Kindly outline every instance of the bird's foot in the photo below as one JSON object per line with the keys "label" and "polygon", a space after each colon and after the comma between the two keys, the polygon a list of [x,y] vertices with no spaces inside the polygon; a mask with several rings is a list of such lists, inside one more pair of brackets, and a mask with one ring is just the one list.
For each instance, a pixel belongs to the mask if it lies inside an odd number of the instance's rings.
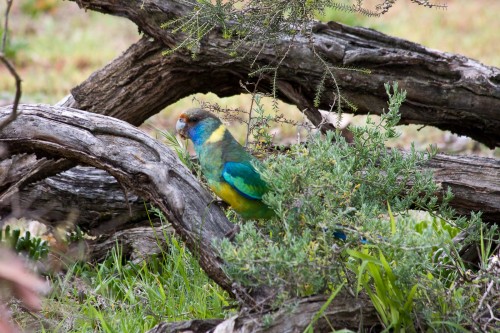
{"label": "bird's foot", "polygon": [[211,202],[218,206],[224,209],[226,209],[230,206],[227,203],[221,200],[213,200],[213,202]]}

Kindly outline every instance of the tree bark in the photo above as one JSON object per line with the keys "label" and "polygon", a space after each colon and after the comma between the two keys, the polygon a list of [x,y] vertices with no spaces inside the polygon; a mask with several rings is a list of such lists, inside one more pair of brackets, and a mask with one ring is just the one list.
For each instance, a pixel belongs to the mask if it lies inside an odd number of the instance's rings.
{"label": "tree bark", "polygon": [[[147,204],[142,198],[127,190],[113,177],[103,170],[90,167],[84,167],[78,166],[60,174],[32,184],[23,188],[15,187],[18,191],[17,195],[12,195],[13,189],[8,192],[0,193],[0,214],[6,216],[10,214],[14,217],[27,217],[35,219],[54,227],[71,216],[78,227],[94,236],[107,234],[133,226],[150,224],[146,208]],[[0,172],[6,174],[11,173],[9,168],[0,167]],[[53,160],[42,159],[40,163],[49,163]],[[13,211],[9,208],[18,207]],[[153,221],[157,221],[153,215]]]}
{"label": "tree bark", "polygon": [[[11,212],[12,206],[16,207],[14,216],[28,216],[43,220],[46,224],[55,225],[69,216],[78,214],[78,226],[96,236],[110,233],[133,226],[150,224],[143,199],[135,194],[127,191],[111,176],[106,171],[88,167],[78,167],[24,188],[11,200],[0,204],[0,213],[5,215]],[[481,211],[484,222],[494,223],[500,221],[500,160],[489,158],[469,156],[454,156],[443,154],[438,154],[422,168],[433,172],[434,180],[444,192],[449,187],[454,195],[451,205],[459,214],[468,216],[473,212]],[[6,174],[8,169],[3,169]]]}
{"label": "tree bark", "polygon": [[[296,333],[303,332],[313,320],[327,300],[326,296],[315,296],[298,301],[294,304],[290,304],[275,312],[268,313],[267,323],[264,319],[266,314],[259,313],[253,314],[241,314],[230,318],[224,321],[212,320],[203,321],[197,320],[179,323],[162,323],[147,332],[150,333],[172,333],[183,332],[204,333],[208,332],[229,333],[243,333],[247,332],[260,333]],[[354,331],[381,331],[380,322],[369,300],[361,296],[356,299],[346,292],[338,294],[312,326],[315,332],[330,332],[341,329],[348,329]]]}
{"label": "tree bark", "polygon": [[[332,22],[313,24],[312,40],[303,36],[295,36],[292,47],[289,40],[283,39],[275,45],[243,45],[239,50],[245,57],[233,57],[225,52],[231,43],[215,30],[201,41],[200,50],[195,59],[183,50],[171,56],[161,56],[161,51],[171,48],[182,41],[182,36],[175,36],[160,28],[161,24],[186,12],[189,8],[180,1],[150,1],[146,4],[139,0],[78,0],[78,4],[83,8],[126,17],[137,24],[140,29],[157,41],[144,39],[127,51],[127,53],[96,73],[72,91],[74,103],[70,106],[114,116],[138,124],[179,98],[198,92],[212,92],[220,96],[229,96],[244,92],[238,83],[249,79],[249,74],[259,68],[276,66],[282,55],[287,54],[278,67],[277,78],[277,97],[298,106],[316,126],[321,124],[323,119],[317,108],[312,105],[317,88],[326,70],[318,55],[331,67],[343,96],[358,106],[357,114],[371,113],[378,114],[387,106],[387,98],[383,86],[385,82],[399,82],[401,88],[407,90],[407,100],[401,108],[401,123],[430,125],[470,137],[491,147],[500,146],[500,69],[488,66],[463,56],[432,50],[411,42],[388,36],[370,29],[348,26]],[[321,100],[320,108],[329,110],[336,99],[332,82],[327,80],[327,88]],[[269,74],[258,84],[261,91],[270,92],[274,74]],[[365,68],[371,71],[370,75],[338,67]]]}
{"label": "tree bark", "polygon": [[[212,204],[213,198],[199,183],[173,152],[133,126],[112,118],[69,108],[38,105],[20,105],[17,119],[5,127],[0,133],[0,144],[4,144],[11,154],[34,153],[39,157],[56,158],[64,158],[80,164],[93,166],[107,171],[128,191],[136,193],[152,203],[164,212],[165,216],[192,252],[199,256],[198,261],[209,277],[230,293],[235,292],[231,282],[224,273],[213,242],[223,237],[234,228],[217,205]],[[0,108],[0,121],[10,115],[10,107]]]}
{"label": "tree bark", "polygon": [[433,177],[437,184],[444,190],[450,188],[454,196],[451,206],[457,210],[457,213],[468,216],[473,212],[482,211],[483,221],[500,224],[500,160],[491,158],[468,156],[454,156],[442,154],[438,154],[424,166],[433,172]]}

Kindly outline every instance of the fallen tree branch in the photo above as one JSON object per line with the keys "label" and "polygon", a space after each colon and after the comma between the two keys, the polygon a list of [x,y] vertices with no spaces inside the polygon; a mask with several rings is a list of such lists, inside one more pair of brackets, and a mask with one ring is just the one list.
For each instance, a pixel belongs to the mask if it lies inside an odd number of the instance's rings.
{"label": "fallen tree branch", "polygon": [[[0,143],[4,144],[12,154],[31,152],[43,157],[65,158],[85,165],[89,165],[105,170],[130,192],[136,193],[162,210],[170,223],[192,252],[198,254],[198,261],[209,277],[230,293],[235,292],[231,283],[222,270],[220,261],[212,242],[221,238],[234,227],[217,206],[212,204],[212,196],[199,183],[179,160],[173,152],[141,131],[124,122],[108,117],[68,108],[37,105],[20,105],[21,115],[0,132]],[[11,109],[4,107],[0,109],[0,120],[7,117]]]}
{"label": "fallen tree branch", "polygon": [[[277,79],[278,98],[306,109],[307,116],[317,126],[323,119],[319,111],[304,101],[313,101],[316,94],[316,88],[323,78],[325,67],[312,50],[310,37],[296,36],[292,48],[289,40],[284,39],[276,44],[254,45],[250,43],[242,45],[239,50],[246,58],[230,56],[226,51],[231,42],[224,38],[220,32],[214,31],[201,41],[199,52],[194,59],[189,53],[182,51],[167,57],[160,53],[182,42],[182,36],[173,36],[167,31],[160,28],[160,24],[185,13],[189,9],[183,1],[171,0],[167,1],[153,0],[145,4],[140,0],[82,0],[77,3],[83,8],[126,17],[157,41],[144,39],[129,49],[125,54],[94,74],[72,91],[74,102],[71,106],[120,118],[137,125],[175,100],[197,92],[212,92],[220,96],[229,96],[244,92],[238,83],[249,79],[249,74],[259,68],[276,66],[277,55],[286,50],[287,55],[278,68]],[[388,105],[383,83],[397,81],[407,92],[407,99],[401,108],[401,123],[429,125],[470,137],[491,147],[500,145],[500,103],[500,69],[484,65],[470,58],[429,49],[417,44],[364,28],[347,26],[332,22],[328,24],[316,23],[312,29],[313,48],[332,69],[343,96],[358,106],[357,114],[380,113]],[[328,82],[319,107],[328,111],[336,97],[332,82]],[[263,92],[272,91],[273,74],[258,84]],[[364,68],[371,71],[370,75],[355,71],[341,69],[344,67]]]}
{"label": "fallen tree branch", "polygon": [[[181,332],[204,333],[210,332],[231,333],[243,333],[247,332],[262,333],[303,332],[313,320],[327,300],[327,296],[316,296],[299,300],[292,300],[296,303],[289,304],[276,312],[248,314],[243,313],[223,321],[217,320],[196,320],[179,323],[162,323],[147,332],[149,333],[174,333]],[[315,332],[330,332],[340,329],[348,329],[354,331],[381,331],[379,320],[371,302],[366,298],[361,296],[354,298],[346,292],[341,292],[323,312],[313,326]]]}
{"label": "fallen tree branch", "polygon": [[500,219],[500,160],[498,159],[473,156],[457,156],[442,154],[438,154],[423,167],[430,169],[433,173],[433,177],[436,183],[445,191],[450,188],[454,196],[453,200],[450,204],[459,214],[463,215],[470,216],[471,212],[477,212],[481,211],[483,220],[490,223],[499,223]]}

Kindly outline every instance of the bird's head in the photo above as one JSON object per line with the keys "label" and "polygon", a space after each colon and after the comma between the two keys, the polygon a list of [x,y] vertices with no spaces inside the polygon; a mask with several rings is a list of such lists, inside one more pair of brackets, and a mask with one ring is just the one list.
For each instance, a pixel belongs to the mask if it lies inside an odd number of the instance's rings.
{"label": "bird's head", "polygon": [[176,124],[176,132],[182,137],[191,139],[195,144],[203,142],[208,134],[208,136],[221,125],[221,121],[214,115],[208,111],[200,109],[191,109],[181,114]]}

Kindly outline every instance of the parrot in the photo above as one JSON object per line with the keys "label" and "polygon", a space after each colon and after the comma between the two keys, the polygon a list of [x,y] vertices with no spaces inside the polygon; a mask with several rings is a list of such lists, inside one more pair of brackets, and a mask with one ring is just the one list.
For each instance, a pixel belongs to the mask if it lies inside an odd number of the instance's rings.
{"label": "parrot", "polygon": [[275,215],[274,211],[265,204],[262,200],[263,195],[269,191],[269,187],[255,167],[260,162],[244,149],[222,123],[218,117],[206,110],[198,108],[188,110],[180,115],[176,124],[176,131],[183,139],[190,139],[193,143],[195,152],[199,160],[202,172],[211,190],[245,220],[269,219]]}

